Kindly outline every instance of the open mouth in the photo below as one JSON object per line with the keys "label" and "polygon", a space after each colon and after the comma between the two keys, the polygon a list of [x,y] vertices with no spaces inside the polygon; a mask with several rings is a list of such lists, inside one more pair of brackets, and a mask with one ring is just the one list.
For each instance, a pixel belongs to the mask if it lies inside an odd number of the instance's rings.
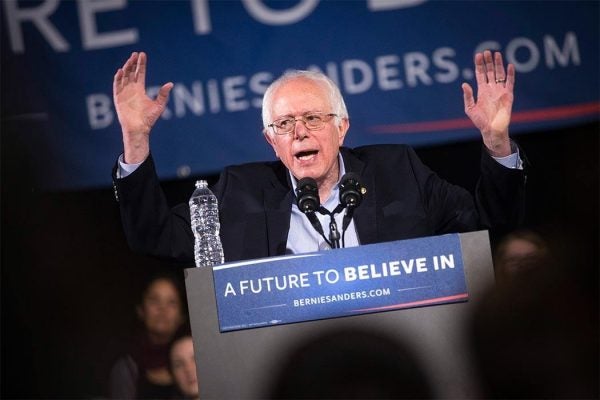
{"label": "open mouth", "polygon": [[303,161],[307,161],[312,159],[317,155],[318,151],[316,150],[309,150],[307,151],[302,151],[295,154],[295,157],[299,160]]}

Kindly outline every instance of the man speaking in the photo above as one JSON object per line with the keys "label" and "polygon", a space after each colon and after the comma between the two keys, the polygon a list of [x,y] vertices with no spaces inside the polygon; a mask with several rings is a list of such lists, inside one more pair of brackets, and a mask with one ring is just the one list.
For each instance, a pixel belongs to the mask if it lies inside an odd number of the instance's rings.
{"label": "man speaking", "polygon": [[[264,136],[273,149],[278,161],[245,164],[226,168],[212,189],[219,201],[222,243],[226,262],[293,253],[311,252],[330,247],[331,242],[315,229],[315,225],[344,227],[343,243],[344,247],[492,227],[506,228],[516,225],[522,216],[525,177],[517,149],[508,134],[513,98],[515,71],[510,63],[505,70],[501,54],[486,51],[475,55],[477,100],[469,84],[462,85],[466,113],[481,133],[484,145],[481,160],[481,172],[474,199],[468,191],[443,180],[421,163],[412,148],[402,145],[374,145],[351,149],[342,146],[351,123],[339,88],[323,74],[309,71],[293,71],[285,74],[271,84],[264,94],[262,109]],[[150,151],[150,132],[165,108],[173,83],[163,84],[155,100],[147,96],[145,86],[147,56],[143,52],[133,53],[115,75],[113,84],[114,102],[122,130],[124,151],[112,172],[127,240],[133,249],[143,253],[192,264],[194,238],[190,226],[190,216],[187,203],[170,209],[160,186]],[[360,183],[361,202],[345,220],[339,212],[341,179],[349,173]],[[308,182],[315,185],[313,196],[317,201],[318,213],[311,213],[311,221],[298,206],[299,186]]]}

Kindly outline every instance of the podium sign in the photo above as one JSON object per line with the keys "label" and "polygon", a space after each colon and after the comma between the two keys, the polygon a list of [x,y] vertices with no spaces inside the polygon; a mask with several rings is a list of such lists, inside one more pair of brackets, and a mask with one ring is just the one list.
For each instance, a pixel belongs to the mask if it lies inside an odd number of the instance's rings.
{"label": "podium sign", "polygon": [[468,300],[459,238],[457,234],[439,236],[368,245],[358,247],[224,264],[213,269],[220,332],[298,322],[354,315],[414,307],[464,301]]}

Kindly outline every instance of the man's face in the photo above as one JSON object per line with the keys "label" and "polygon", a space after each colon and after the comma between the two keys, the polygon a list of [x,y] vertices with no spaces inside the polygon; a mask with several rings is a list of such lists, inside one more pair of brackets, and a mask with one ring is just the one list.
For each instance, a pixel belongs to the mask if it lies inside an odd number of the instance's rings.
{"label": "man's face", "polygon": [[[339,148],[343,143],[349,124],[347,119],[340,120],[333,117],[318,130],[308,130],[300,120],[296,122],[294,130],[290,134],[276,135],[269,127],[265,135],[266,139],[273,148],[277,156],[298,180],[308,176],[315,179],[320,187],[324,182],[333,183],[337,181],[339,172],[338,157]],[[303,78],[297,78],[286,83],[274,92],[271,113],[271,117],[273,121],[285,116],[298,117],[308,112],[315,112],[332,113],[333,109],[330,103],[326,88],[319,83]]]}

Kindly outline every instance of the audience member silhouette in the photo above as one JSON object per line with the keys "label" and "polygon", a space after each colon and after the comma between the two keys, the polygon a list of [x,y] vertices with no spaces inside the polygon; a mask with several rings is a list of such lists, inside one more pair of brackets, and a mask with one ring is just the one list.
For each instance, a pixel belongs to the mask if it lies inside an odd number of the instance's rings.
{"label": "audience member silhouette", "polygon": [[170,369],[179,395],[178,398],[191,399],[199,399],[199,389],[196,371],[196,365],[194,353],[193,340],[189,329],[174,340],[171,346],[169,354],[170,358]]}
{"label": "audience member silhouette", "polygon": [[494,263],[496,278],[499,285],[523,275],[538,272],[543,273],[548,271],[552,257],[547,241],[539,234],[531,230],[524,229],[513,232],[504,237],[495,248],[494,255]]}
{"label": "audience member silhouette", "polygon": [[298,345],[285,360],[269,397],[276,399],[286,398],[305,399],[309,398],[334,399],[417,399],[432,398],[432,391],[427,378],[413,354],[400,342],[382,333],[350,328],[337,330],[323,333]]}
{"label": "audience member silhouette", "polygon": [[[598,398],[599,371],[598,366],[598,310],[597,299],[592,286],[582,284],[581,273],[589,270],[588,265],[578,265],[576,253],[555,251],[549,254],[549,248],[554,250],[560,246],[544,247],[537,238],[519,233],[508,240],[523,240],[527,242],[519,247],[528,251],[511,253],[509,265],[499,262],[501,280],[476,307],[469,330],[475,358],[476,369],[480,375],[484,398],[563,398],[576,399]],[[512,252],[510,242],[506,250],[502,250],[500,258]],[[525,256],[513,257],[517,253]]]}
{"label": "audience member silhouette", "polygon": [[129,351],[114,364],[110,373],[109,382],[109,394],[110,398],[129,399],[154,398],[171,398],[174,390],[173,380],[169,370],[169,348],[172,341],[185,319],[183,292],[180,281],[173,276],[166,274],[152,276],[146,285],[136,310],[141,326],[129,347]]}

